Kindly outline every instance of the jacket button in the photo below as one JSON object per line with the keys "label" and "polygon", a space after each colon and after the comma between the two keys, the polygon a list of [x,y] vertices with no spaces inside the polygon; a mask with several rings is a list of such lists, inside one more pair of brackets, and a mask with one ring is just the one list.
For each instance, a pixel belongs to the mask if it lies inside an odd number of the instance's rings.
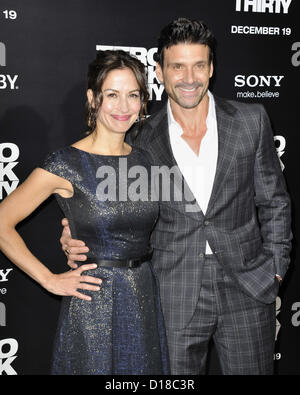
{"label": "jacket button", "polygon": [[199,256],[200,258],[204,258],[204,254],[202,253],[200,253]]}
{"label": "jacket button", "polygon": [[210,224],[210,222],[208,221],[204,221],[204,225],[206,226]]}

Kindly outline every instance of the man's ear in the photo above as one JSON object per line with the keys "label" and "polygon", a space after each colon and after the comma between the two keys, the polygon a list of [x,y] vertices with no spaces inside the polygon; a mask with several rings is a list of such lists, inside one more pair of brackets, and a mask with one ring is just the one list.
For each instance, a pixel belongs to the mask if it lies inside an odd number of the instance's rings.
{"label": "man's ear", "polygon": [[156,75],[158,79],[160,82],[161,83],[163,84],[163,76],[162,69],[159,63],[157,61],[156,63]]}
{"label": "man's ear", "polygon": [[214,69],[213,62],[211,62],[210,67],[210,79],[213,75]]}

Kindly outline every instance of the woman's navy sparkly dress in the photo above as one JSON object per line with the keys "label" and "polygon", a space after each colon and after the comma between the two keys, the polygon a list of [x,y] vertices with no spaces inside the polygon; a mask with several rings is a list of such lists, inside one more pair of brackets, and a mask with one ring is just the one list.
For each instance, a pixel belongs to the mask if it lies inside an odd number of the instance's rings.
{"label": "woman's navy sparkly dress", "polygon": [[[82,273],[103,278],[100,291],[81,291],[93,297],[91,302],[74,297],[63,297],[53,356],[52,374],[85,375],[136,375],[169,374],[169,366],[164,326],[159,297],[158,285],[150,262],[146,261],[136,268],[110,268],[102,267]],[[42,168],[71,182],[74,192],[72,198],[66,198],[56,195],[59,204],[69,221],[72,237],[84,241],[89,248],[88,257],[107,260],[137,258],[145,255],[148,249],[150,235],[158,214],[158,202],[150,200],[150,165],[145,151],[133,147],[129,156],[111,156],[92,154],[70,146],[50,154],[43,163]],[[149,184],[144,180],[148,177]]]}

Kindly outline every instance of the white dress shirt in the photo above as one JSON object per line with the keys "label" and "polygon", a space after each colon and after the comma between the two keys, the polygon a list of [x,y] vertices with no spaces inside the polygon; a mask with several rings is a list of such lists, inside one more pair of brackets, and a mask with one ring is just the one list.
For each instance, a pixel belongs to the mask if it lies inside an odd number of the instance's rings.
{"label": "white dress shirt", "polygon": [[[167,107],[170,141],[174,157],[183,176],[203,213],[205,216],[211,194],[216,171],[218,152],[218,136],[216,115],[214,97],[208,90],[209,104],[209,108],[206,122],[207,130],[201,142],[199,154],[195,153],[181,136],[184,133],[181,127],[175,120],[172,113],[171,107],[169,101]],[[206,241],[206,254],[213,254],[207,241]]]}

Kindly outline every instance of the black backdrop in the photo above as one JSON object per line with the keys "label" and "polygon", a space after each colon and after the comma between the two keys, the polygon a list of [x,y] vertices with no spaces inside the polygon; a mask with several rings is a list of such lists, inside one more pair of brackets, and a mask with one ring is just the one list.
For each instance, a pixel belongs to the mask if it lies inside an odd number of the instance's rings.
{"label": "black backdrop", "polygon": [[[160,29],[171,20],[180,16],[204,20],[214,31],[218,43],[214,77],[210,89],[219,96],[250,102],[259,102],[265,105],[273,125],[276,146],[293,203],[293,226],[294,240],[291,266],[277,297],[277,336],[274,360],[276,375],[300,374],[300,297],[299,290],[300,272],[297,266],[299,213],[298,208],[300,190],[298,172],[298,117],[300,48],[299,1],[293,0],[210,0],[178,2],[172,1],[113,0],[109,2],[93,0],[25,0],[1,0],[0,9],[0,200],[6,197],[40,162],[48,152],[80,139],[84,130],[85,77],[88,63],[94,56],[98,46],[123,46],[147,63],[149,74],[149,85],[152,95],[149,114],[159,108],[165,99],[162,88],[154,76],[153,54]],[[60,299],[49,294],[16,268],[13,264],[0,254],[0,374],[18,375],[48,374],[52,343],[59,311]],[[61,213],[54,199],[50,199],[17,228],[33,253],[54,271],[59,272],[66,270],[66,261],[59,244]],[[212,346],[208,374],[219,374],[218,362]]]}

